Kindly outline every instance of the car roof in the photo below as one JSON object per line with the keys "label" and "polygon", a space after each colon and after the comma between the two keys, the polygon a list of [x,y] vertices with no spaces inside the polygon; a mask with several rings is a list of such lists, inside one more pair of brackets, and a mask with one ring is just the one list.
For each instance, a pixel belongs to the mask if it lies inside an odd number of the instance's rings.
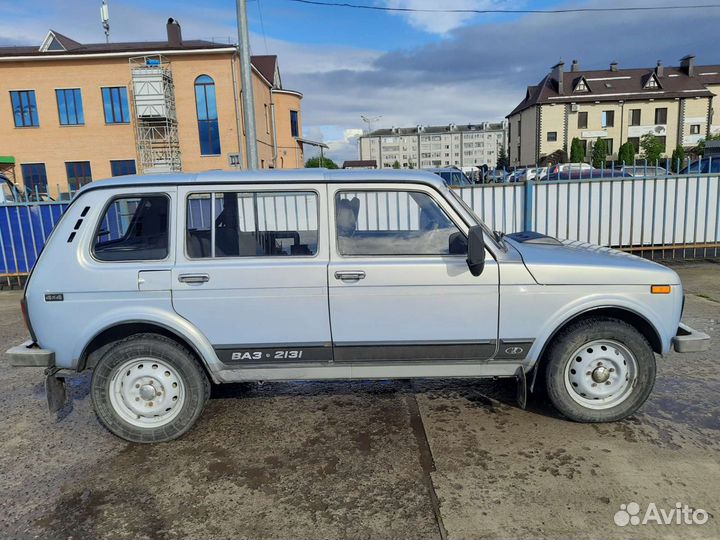
{"label": "car roof", "polygon": [[439,187],[445,187],[443,180],[435,174],[421,170],[351,170],[308,168],[309,169],[261,170],[249,170],[227,171],[215,170],[197,173],[171,173],[140,175],[125,175],[91,182],[82,187],[80,193],[97,189],[131,187],[189,185],[251,183],[282,184],[313,183],[356,183],[367,182],[390,183],[421,183]]}

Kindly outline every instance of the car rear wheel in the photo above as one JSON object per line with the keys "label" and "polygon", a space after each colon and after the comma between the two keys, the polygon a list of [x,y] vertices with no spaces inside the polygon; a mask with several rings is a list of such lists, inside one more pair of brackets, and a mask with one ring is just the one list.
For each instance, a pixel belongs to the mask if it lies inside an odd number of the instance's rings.
{"label": "car rear wheel", "polygon": [[654,385],[656,368],[653,350],[645,337],[637,330],[626,322],[614,318],[596,317],[578,322],[560,332],[551,345],[547,353],[546,376],[547,393],[554,406],[565,416],[572,420],[582,422],[606,422],[619,420],[635,413],[649,396]]}
{"label": "car rear wheel", "polygon": [[172,340],[155,334],[139,334],[120,341],[108,349],[95,366],[91,387],[92,401],[99,420],[112,433],[128,441],[146,443],[168,441],[179,437],[189,430],[200,415],[210,394],[209,381],[202,368],[190,352]]}

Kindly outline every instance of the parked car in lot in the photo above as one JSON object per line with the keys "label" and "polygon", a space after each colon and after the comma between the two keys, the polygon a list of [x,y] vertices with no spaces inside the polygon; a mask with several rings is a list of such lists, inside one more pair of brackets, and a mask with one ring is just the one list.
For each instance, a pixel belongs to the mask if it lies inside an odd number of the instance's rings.
{"label": "parked car in lot", "polygon": [[4,175],[0,175],[0,204],[12,204],[26,202],[46,202],[55,200],[46,193],[37,191],[33,191],[28,188],[22,188],[14,183]]}
{"label": "parked car in lot", "polygon": [[424,169],[441,177],[447,186],[458,187],[470,187],[473,183],[462,171],[453,167],[446,168]]}
{"label": "parked car in lot", "polygon": [[701,174],[720,173],[720,157],[715,157],[713,158],[707,157],[695,161],[689,164],[688,166],[681,170],[680,174]]}
{"label": "parked car in lot", "polygon": [[592,165],[588,163],[580,162],[582,163],[560,163],[553,166],[549,167],[547,171],[547,175],[549,176],[553,174],[574,172],[577,171],[584,171],[593,169]]}
{"label": "parked car in lot", "polygon": [[530,168],[524,168],[515,170],[507,179],[508,182],[522,182],[528,180],[535,180],[544,179],[548,173],[548,167],[532,167]]}
{"label": "parked car in lot", "polygon": [[639,165],[637,166],[627,166],[616,167],[615,170],[620,172],[624,172],[633,177],[664,177],[672,174],[662,167],[658,166],[647,166]]}
{"label": "parked car in lot", "polygon": [[553,173],[549,174],[544,180],[578,180],[604,178],[631,178],[632,176],[629,172],[620,170],[610,169],[593,169],[575,170],[570,170],[565,172]]}
{"label": "parked car in lot", "polygon": [[553,404],[569,419],[586,422],[614,421],[632,415],[650,395],[655,377],[655,355],[707,349],[709,337],[682,324],[683,288],[676,272],[645,259],[598,246],[562,241],[535,233],[500,234],[492,232],[439,176],[420,171],[333,171],[310,169],[266,172],[217,172],[118,177],[85,185],[73,199],[44,248],[26,284],[21,306],[31,338],[6,352],[12,365],[44,367],[50,410],[58,410],[65,401],[63,374],[93,370],[90,393],[99,421],[115,435],[134,442],[166,441],[184,434],[198,418],[210,394],[210,383],[265,380],[375,379],[429,377],[515,377],[522,398],[527,378],[533,390],[543,381]]}

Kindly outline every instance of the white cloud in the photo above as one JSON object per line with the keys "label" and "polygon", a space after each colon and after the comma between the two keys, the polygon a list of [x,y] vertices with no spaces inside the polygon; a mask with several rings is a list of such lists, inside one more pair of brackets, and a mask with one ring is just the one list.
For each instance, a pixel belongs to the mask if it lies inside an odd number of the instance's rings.
{"label": "white cloud", "polygon": [[[405,18],[410,25],[418,29],[429,33],[443,35],[456,28],[470,21],[476,15],[472,13],[412,12],[394,12],[395,14]],[[488,9],[497,3],[492,0],[444,0],[440,3],[436,0],[384,0],[383,4],[387,7],[393,8],[414,9]]]}

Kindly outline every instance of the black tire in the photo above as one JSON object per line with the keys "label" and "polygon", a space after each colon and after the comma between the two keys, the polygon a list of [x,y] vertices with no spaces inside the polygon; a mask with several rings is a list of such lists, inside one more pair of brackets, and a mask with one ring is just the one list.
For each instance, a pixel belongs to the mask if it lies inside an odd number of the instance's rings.
{"label": "black tire", "polygon": [[[632,415],[643,405],[653,389],[656,373],[656,366],[654,353],[647,339],[636,328],[621,320],[608,317],[592,317],[578,322],[561,331],[553,340],[546,354],[545,381],[548,397],[557,410],[570,420],[589,423],[608,422],[616,421]],[[566,382],[569,372],[575,373],[573,362],[579,361],[573,354],[589,343],[606,340],[619,344],[632,354],[636,364],[635,383],[626,387],[625,393],[618,392],[618,396],[623,396],[617,404],[609,403],[608,407],[600,410],[577,401],[590,399],[570,394],[575,390],[568,388],[574,386],[570,379]],[[595,382],[591,375],[587,382]],[[576,377],[583,377],[582,373]]]}
{"label": "black tire", "polygon": [[[210,383],[203,369],[193,355],[186,349],[177,343],[163,336],[155,334],[138,334],[117,342],[104,353],[95,366],[91,384],[91,398],[97,416],[102,425],[115,435],[130,442],[143,443],[154,443],[168,441],[178,438],[189,430],[201,414],[210,395]],[[156,359],[173,369],[173,377],[180,381],[183,389],[183,398],[172,420],[162,426],[138,427],[128,422],[115,408],[110,397],[111,383],[117,371],[127,362],[142,358]]]}

